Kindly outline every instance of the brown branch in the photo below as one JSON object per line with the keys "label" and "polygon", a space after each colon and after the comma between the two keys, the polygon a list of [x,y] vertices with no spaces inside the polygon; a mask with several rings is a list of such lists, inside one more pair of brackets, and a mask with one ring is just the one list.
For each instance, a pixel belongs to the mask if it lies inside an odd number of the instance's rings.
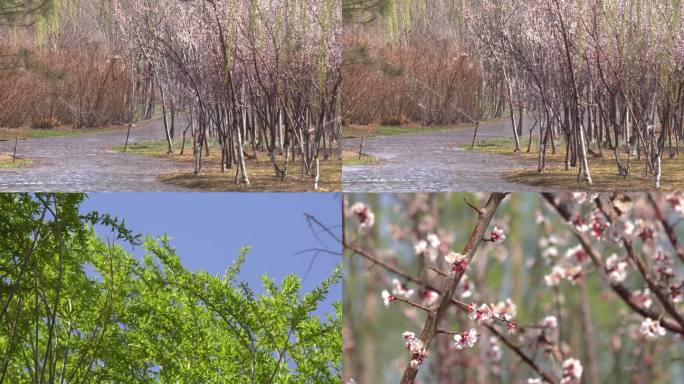
{"label": "brown branch", "polygon": [[535,363],[533,359],[526,355],[519,347],[515,345],[499,332],[494,326],[489,324],[484,325],[495,335],[511,350],[515,353],[529,366],[546,382],[551,384],[555,384],[556,380],[546,373]]}
{"label": "brown branch", "polygon": [[[490,224],[497,209],[501,202],[505,197],[507,193],[492,193],[487,201],[481,209],[481,214],[479,214],[478,221],[472,231],[461,253],[466,255],[467,264],[470,264],[478,248],[482,241],[483,236]],[[455,290],[465,271],[465,270],[453,274],[446,280],[445,285],[441,292],[438,306],[429,312],[420,337],[426,349],[428,349],[437,329],[437,325],[442,316],[446,313]],[[404,372],[401,380],[401,384],[413,384],[419,369],[407,365]]]}

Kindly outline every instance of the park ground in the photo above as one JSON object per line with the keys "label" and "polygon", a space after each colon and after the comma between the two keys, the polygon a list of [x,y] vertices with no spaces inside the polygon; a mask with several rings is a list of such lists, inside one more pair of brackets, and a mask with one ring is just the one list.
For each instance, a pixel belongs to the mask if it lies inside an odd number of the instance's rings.
{"label": "park ground", "polygon": [[[210,147],[210,156],[204,157],[203,172],[196,176],[193,171],[193,156],[186,146],[185,155],[175,154],[167,155],[162,124],[159,119],[138,123],[131,131],[127,152],[123,152],[127,129],[123,126],[89,129],[72,129],[63,127],[55,129],[0,129],[0,191],[193,191],[313,191],[311,177],[301,177],[300,162],[291,162],[288,177],[283,181],[277,178],[265,153],[257,151],[257,158],[246,160],[247,171],[251,182],[250,187],[234,183],[234,168],[222,174],[219,168],[220,152]],[[341,187],[341,160],[335,155],[321,161],[321,176],[319,182],[319,191],[339,191]]]}

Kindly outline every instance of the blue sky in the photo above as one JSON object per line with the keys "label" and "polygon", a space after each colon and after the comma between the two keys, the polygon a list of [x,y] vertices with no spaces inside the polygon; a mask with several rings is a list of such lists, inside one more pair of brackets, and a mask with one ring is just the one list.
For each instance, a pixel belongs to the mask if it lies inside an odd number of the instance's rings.
{"label": "blue sky", "polygon": [[[186,268],[192,271],[206,271],[212,274],[222,274],[235,258],[240,247],[249,244],[252,248],[237,280],[246,280],[255,291],[262,292],[260,275],[267,274],[278,282],[285,276],[294,273],[301,277],[311,268],[303,284],[304,291],[309,291],[330,273],[341,259],[338,255],[320,254],[314,258],[314,253],[296,254],[301,251],[312,248],[324,248],[339,252],[341,247],[325,234],[315,235],[308,224],[303,213],[310,213],[341,236],[341,196],[335,193],[91,193],[81,207],[82,213],[95,210],[125,219],[126,225],[132,232],[153,236],[167,234]],[[321,309],[329,312],[333,301],[341,299],[341,282],[331,292]],[[113,237],[109,231],[97,227],[98,233],[104,237]],[[142,249],[135,249],[135,255],[142,255]]]}

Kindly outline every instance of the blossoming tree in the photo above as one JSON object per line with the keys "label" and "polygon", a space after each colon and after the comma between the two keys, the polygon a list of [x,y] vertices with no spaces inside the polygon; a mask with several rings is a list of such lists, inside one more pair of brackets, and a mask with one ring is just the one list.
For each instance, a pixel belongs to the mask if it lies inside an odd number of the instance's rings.
{"label": "blossoming tree", "polygon": [[[266,150],[277,177],[287,177],[289,161],[301,161],[303,171],[317,187],[320,158],[331,157],[339,138],[338,104],[340,82],[339,69],[341,50],[339,43],[341,11],[339,2],[330,0],[248,1],[179,1],[157,0],[136,1],[116,0],[113,5],[120,32],[129,47],[129,61],[132,67],[151,72],[160,92],[162,106],[177,110],[188,118],[188,125],[183,134],[189,130],[193,138],[196,174],[202,171],[202,153],[208,151],[209,139],[219,140],[222,153],[221,170],[237,165],[241,183],[250,184],[244,161],[250,145],[254,157],[257,145]],[[168,151],[173,152],[169,131],[167,127]]]}
{"label": "blossoming tree", "polygon": [[677,195],[512,194],[487,195],[431,194],[386,196],[350,195],[345,203],[345,237],[342,241],[347,251],[345,279],[344,365],[346,382],[411,382],[433,381],[443,383],[475,382],[584,383],[669,381],[679,374],[673,361],[681,354],[684,331],[682,299],[684,290],[682,232],[677,226],[684,213],[684,196]]}

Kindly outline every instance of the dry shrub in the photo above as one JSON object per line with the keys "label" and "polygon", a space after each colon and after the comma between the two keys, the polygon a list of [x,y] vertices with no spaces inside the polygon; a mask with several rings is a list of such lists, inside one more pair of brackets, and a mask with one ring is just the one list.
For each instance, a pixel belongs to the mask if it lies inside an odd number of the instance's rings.
{"label": "dry shrub", "polygon": [[3,91],[0,95],[0,127],[20,127],[26,125],[36,128],[53,128],[65,124],[78,128],[102,126],[127,121],[130,117],[131,109],[129,105],[132,91],[130,76],[119,58],[107,52],[98,43],[92,43],[81,49],[59,49],[55,52],[33,47],[23,47],[7,44],[0,45],[0,51],[13,59],[0,64],[4,68],[0,73],[0,87]]}
{"label": "dry shrub", "polygon": [[480,95],[483,81],[477,62],[458,43],[448,39],[435,39],[428,41],[416,38],[398,44],[381,37],[377,33],[351,32],[346,31],[344,38],[345,62],[343,66],[343,83],[342,96],[344,124],[365,124],[380,123],[386,125],[395,125],[418,121],[423,124],[450,124],[469,120],[462,111],[476,119],[479,114]]}

